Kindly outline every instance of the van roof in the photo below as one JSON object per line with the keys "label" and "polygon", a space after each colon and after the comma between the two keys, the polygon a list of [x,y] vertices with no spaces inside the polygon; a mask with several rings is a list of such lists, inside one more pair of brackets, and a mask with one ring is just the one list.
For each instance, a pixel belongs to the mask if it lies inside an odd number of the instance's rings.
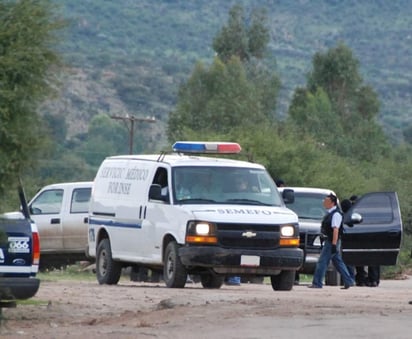
{"label": "van roof", "polygon": [[184,155],[173,153],[173,154],[158,155],[153,154],[151,155],[126,155],[112,156],[105,159],[108,160],[138,160],[151,161],[159,163],[166,163],[173,167],[180,166],[231,166],[252,168],[261,169],[265,168],[262,165],[245,161],[238,160],[219,157],[219,158],[190,155]]}

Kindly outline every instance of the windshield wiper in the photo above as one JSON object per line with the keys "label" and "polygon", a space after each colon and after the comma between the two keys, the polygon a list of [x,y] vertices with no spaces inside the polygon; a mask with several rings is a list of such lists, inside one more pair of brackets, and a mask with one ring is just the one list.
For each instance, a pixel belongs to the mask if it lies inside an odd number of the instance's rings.
{"label": "windshield wiper", "polygon": [[238,198],[240,199],[229,199],[225,201],[230,202],[234,202],[244,204],[262,205],[267,206],[273,206],[270,204],[264,203],[260,201],[256,200],[248,199],[242,199]]}
{"label": "windshield wiper", "polygon": [[212,199],[198,198],[188,198],[184,199],[178,200],[179,203],[196,202],[201,202],[212,203],[216,203],[216,201]]}

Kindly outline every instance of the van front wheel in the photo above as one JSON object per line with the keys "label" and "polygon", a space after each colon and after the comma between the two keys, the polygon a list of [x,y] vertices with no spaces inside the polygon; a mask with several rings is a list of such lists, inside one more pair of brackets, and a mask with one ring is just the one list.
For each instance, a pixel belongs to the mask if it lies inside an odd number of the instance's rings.
{"label": "van front wheel", "polygon": [[103,239],[99,244],[97,248],[96,259],[96,276],[99,284],[117,284],[120,278],[121,274],[121,264],[113,260],[112,257],[111,247],[109,239]]}
{"label": "van front wheel", "polygon": [[166,247],[165,252],[164,259],[165,257],[163,277],[167,287],[172,288],[182,288],[185,286],[187,278],[187,272],[185,268],[181,262],[178,253],[178,245],[175,241],[171,241]]}
{"label": "van front wheel", "polygon": [[292,290],[294,284],[295,272],[296,271],[281,271],[280,274],[276,275],[270,277],[273,290],[278,291],[288,291]]}
{"label": "van front wheel", "polygon": [[201,283],[204,288],[211,289],[219,289],[222,285],[224,281],[224,277],[211,273],[203,273],[205,274],[201,274]]}

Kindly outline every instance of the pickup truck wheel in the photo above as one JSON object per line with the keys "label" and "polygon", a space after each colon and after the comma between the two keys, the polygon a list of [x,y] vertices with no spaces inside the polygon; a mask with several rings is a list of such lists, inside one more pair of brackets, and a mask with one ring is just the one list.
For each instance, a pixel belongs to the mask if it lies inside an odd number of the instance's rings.
{"label": "pickup truck wheel", "polygon": [[168,244],[166,248],[164,257],[165,259],[163,277],[167,287],[172,288],[182,288],[185,286],[187,278],[187,272],[185,268],[181,262],[178,253],[178,245],[174,240]]}
{"label": "pickup truck wheel", "polygon": [[109,239],[103,239],[99,244],[97,248],[96,263],[96,276],[99,284],[117,284],[120,278],[121,274],[121,264],[113,260],[112,257],[111,247]]}
{"label": "pickup truck wheel", "polygon": [[292,290],[294,284],[295,272],[296,271],[281,271],[281,273],[277,275],[273,276],[270,277],[273,290],[287,291]]}
{"label": "pickup truck wheel", "polygon": [[336,270],[334,267],[332,270],[328,270],[326,273],[325,278],[325,285],[334,286],[339,286],[340,284],[340,275]]}
{"label": "pickup truck wheel", "polygon": [[220,276],[212,273],[205,273],[200,275],[200,277],[203,288],[212,289],[219,289],[222,285],[224,281],[224,276]]}

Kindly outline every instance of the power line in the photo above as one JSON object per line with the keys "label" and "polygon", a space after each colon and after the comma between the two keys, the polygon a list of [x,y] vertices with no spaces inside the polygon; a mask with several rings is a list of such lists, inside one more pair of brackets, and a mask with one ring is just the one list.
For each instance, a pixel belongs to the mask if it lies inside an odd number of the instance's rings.
{"label": "power line", "polygon": [[[129,132],[129,154],[133,154],[133,142],[135,126],[135,122],[147,122],[152,123],[156,122],[155,116],[143,118],[139,118],[126,114],[126,116],[121,116],[115,115],[109,116],[113,119],[121,120],[126,123],[125,124]],[[130,122],[130,127],[129,125],[127,122]]]}

